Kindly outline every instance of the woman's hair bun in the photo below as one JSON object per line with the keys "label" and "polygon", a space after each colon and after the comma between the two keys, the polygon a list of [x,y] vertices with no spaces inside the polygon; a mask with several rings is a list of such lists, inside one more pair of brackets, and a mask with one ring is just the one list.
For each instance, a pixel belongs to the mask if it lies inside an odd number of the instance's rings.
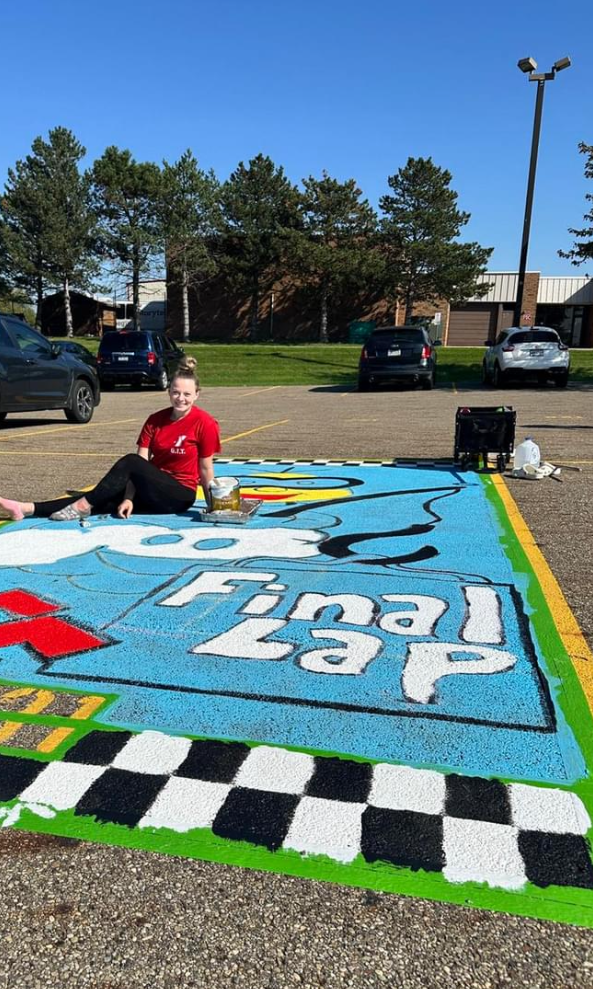
{"label": "woman's hair bun", "polygon": [[180,360],[178,367],[178,370],[181,371],[194,372],[197,366],[197,360],[190,356],[183,356]]}

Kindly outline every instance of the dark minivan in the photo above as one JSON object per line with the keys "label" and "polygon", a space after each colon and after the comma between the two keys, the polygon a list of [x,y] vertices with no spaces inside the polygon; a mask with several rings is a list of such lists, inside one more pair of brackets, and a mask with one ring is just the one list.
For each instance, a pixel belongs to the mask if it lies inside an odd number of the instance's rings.
{"label": "dark minivan", "polygon": [[161,390],[166,390],[184,351],[164,333],[150,330],[128,331],[107,331],[100,342],[97,358],[98,370],[102,388],[106,390],[119,383],[139,386],[144,383],[151,384]]}
{"label": "dark minivan", "polygon": [[412,383],[420,383],[423,388],[430,389],[434,387],[436,380],[436,352],[425,327],[412,325],[397,327],[380,327],[374,330],[362,349],[359,364],[358,389],[363,392],[382,382],[393,381],[408,381]]}

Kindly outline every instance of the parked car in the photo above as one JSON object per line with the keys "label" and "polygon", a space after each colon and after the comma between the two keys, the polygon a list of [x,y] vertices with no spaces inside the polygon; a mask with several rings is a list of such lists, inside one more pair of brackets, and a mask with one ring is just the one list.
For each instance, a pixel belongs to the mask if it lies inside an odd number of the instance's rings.
{"label": "parked car", "polygon": [[93,368],[83,363],[72,354],[63,352],[20,318],[10,314],[0,313],[0,420],[4,419],[8,413],[57,409],[63,409],[68,420],[75,423],[88,423],[92,417],[95,407],[100,403],[100,386],[97,373]]}
{"label": "parked car", "polygon": [[569,378],[570,360],[569,349],[561,340],[557,331],[548,327],[535,326],[520,328],[510,328],[501,332],[494,342],[486,341],[487,350],[483,360],[482,371],[483,383],[499,387],[511,378],[535,376],[542,384],[551,378],[558,387],[566,387]]}
{"label": "parked car", "polygon": [[150,330],[134,331],[108,331],[102,338],[97,355],[97,365],[102,388],[108,389],[119,383],[135,385],[150,384],[165,391],[184,351],[164,333]]}
{"label": "parked car", "polygon": [[97,364],[97,357],[90,350],[78,342],[71,340],[60,341],[56,341],[56,345],[59,347],[60,351],[72,354],[77,357],[82,361],[92,367],[96,368]]}
{"label": "parked car", "polygon": [[437,354],[426,329],[421,326],[411,325],[398,327],[380,327],[374,330],[362,349],[359,362],[358,381],[358,390],[364,391],[382,382],[403,380],[419,384],[426,389],[432,389],[436,381]]}

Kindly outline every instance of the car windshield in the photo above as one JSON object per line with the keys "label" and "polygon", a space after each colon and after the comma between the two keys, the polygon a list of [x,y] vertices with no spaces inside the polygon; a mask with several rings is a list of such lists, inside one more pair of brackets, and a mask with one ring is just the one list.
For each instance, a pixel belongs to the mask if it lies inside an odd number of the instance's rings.
{"label": "car windshield", "polygon": [[531,336],[531,340],[535,342],[550,342],[554,343],[558,342],[558,336],[555,331],[551,330],[533,329]]}
{"label": "car windshield", "polygon": [[134,351],[149,349],[148,337],[145,333],[137,332],[131,332],[127,333],[109,333],[104,336],[99,347],[103,353],[109,353],[123,350]]}

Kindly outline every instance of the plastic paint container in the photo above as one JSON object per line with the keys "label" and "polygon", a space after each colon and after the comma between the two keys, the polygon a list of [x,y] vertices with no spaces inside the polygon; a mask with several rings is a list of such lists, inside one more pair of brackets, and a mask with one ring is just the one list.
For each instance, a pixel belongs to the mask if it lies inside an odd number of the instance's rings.
{"label": "plastic paint container", "polygon": [[209,485],[210,499],[210,511],[214,512],[219,511],[240,511],[240,485],[238,480],[233,477],[217,477],[212,480]]}

